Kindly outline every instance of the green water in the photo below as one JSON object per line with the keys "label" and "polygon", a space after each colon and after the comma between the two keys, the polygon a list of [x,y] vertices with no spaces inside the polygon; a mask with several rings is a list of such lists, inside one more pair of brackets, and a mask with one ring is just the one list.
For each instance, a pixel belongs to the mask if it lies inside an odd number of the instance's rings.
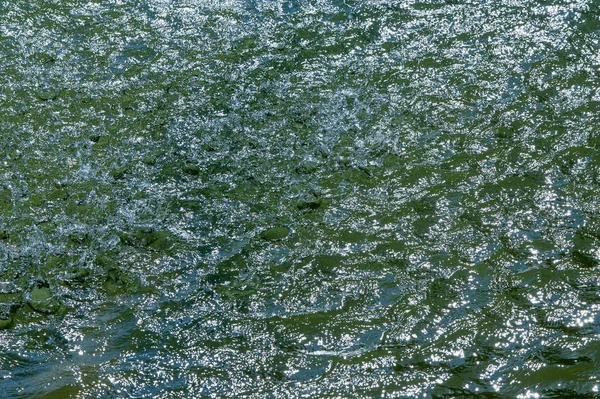
{"label": "green water", "polygon": [[238,0],[0,1],[0,396],[4,398],[521,398],[595,397],[600,388],[600,5],[596,0],[431,1],[296,1]]}

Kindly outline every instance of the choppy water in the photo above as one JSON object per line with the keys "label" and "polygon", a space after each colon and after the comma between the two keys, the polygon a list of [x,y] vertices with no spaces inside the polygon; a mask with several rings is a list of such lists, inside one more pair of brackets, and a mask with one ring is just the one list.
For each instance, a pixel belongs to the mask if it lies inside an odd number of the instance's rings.
{"label": "choppy water", "polygon": [[600,3],[594,0],[428,1],[170,1],[166,0],[114,1],[0,1],[0,328],[0,388],[5,398],[328,398],[575,397],[593,397],[600,388]]}

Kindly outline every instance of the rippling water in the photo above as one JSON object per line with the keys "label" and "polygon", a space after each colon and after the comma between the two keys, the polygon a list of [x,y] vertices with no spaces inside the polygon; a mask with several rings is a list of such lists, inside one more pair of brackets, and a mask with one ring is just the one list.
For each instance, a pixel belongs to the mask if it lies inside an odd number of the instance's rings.
{"label": "rippling water", "polygon": [[363,1],[169,0],[0,2],[0,344],[0,388],[6,398],[314,398],[595,397],[600,387],[600,29],[600,5],[596,0]]}

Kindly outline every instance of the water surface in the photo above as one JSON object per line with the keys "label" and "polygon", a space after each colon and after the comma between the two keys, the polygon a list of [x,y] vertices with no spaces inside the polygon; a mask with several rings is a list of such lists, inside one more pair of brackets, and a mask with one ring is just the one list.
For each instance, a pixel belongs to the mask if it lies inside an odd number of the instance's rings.
{"label": "water surface", "polygon": [[6,398],[315,398],[594,397],[600,386],[600,221],[598,207],[600,200],[600,9],[596,0],[426,1],[166,1],[40,1],[0,3],[0,347],[0,386]]}

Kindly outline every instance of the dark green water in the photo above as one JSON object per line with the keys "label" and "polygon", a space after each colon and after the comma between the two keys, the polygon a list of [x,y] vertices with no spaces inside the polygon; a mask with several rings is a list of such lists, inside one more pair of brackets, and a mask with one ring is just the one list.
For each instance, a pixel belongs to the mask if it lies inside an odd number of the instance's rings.
{"label": "dark green water", "polygon": [[592,0],[414,1],[121,0],[115,1],[0,1],[0,397],[5,398],[524,398],[595,397],[600,388],[600,2]]}

